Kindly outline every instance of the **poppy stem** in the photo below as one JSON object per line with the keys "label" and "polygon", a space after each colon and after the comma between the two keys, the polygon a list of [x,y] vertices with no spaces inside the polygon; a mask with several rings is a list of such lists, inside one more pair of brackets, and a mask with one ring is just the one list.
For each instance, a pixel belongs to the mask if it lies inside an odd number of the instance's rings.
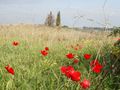
{"label": "poppy stem", "polygon": [[107,75],[109,71],[106,73],[105,74],[102,79],[101,79],[99,83],[95,89],[96,90],[98,90],[99,86],[100,86]]}
{"label": "poppy stem", "polygon": [[81,60],[80,60],[83,64],[89,74],[89,70],[87,70],[87,64],[86,64]]}

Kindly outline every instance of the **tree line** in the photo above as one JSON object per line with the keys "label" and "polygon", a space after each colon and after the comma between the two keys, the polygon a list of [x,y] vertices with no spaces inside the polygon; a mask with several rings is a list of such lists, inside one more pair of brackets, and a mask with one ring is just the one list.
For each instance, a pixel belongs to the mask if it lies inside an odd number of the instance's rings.
{"label": "tree line", "polygon": [[53,25],[60,27],[61,25],[61,19],[60,10],[57,14],[56,20],[54,17],[51,11],[50,12],[47,16],[45,21],[45,25],[50,26],[55,26]]}

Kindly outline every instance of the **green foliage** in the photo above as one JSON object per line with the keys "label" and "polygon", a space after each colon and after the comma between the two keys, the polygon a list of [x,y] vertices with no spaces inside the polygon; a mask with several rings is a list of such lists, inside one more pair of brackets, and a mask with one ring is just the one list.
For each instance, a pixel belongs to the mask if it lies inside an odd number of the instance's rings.
{"label": "green foliage", "polygon": [[2,74],[0,72],[0,82],[2,79]]}
{"label": "green foliage", "polygon": [[114,27],[110,34],[107,36],[116,36],[114,37],[119,36],[120,36],[120,27]]}
{"label": "green foliage", "polygon": [[120,40],[119,40],[115,42],[114,47],[112,47],[111,54],[111,58],[110,58],[112,62],[111,61],[112,69],[112,74],[111,72],[112,79],[112,83],[111,87],[112,85],[111,89],[115,89],[116,90],[120,89],[119,82],[120,84],[120,77],[119,79],[120,73]]}
{"label": "green foliage", "polygon": [[56,26],[60,26],[61,25],[61,21],[60,10],[57,14],[56,22]]}
{"label": "green foliage", "polygon": [[119,63],[120,61],[119,62],[120,58],[120,40],[118,40],[114,43],[114,47],[112,47],[111,54],[115,57],[111,58],[115,60],[116,59],[118,59]]}
{"label": "green foliage", "polygon": [[[76,51],[73,49],[67,50],[65,47],[65,42],[52,45],[52,47],[50,47],[50,49],[49,53],[47,57],[42,57],[39,51],[40,50],[45,46],[41,46],[37,45],[39,43],[32,43],[31,47],[25,47],[30,45],[29,43],[24,41],[25,40],[20,40],[20,45],[16,47],[12,46],[11,43],[12,39],[11,41],[5,41],[7,42],[0,46],[0,63],[1,61],[0,70],[1,74],[0,75],[0,89],[3,90],[81,90],[79,83],[74,82],[62,75],[60,71],[60,67],[63,65],[72,65],[78,70],[82,73],[81,79],[82,81],[85,77],[90,78],[91,78],[91,85],[90,90],[95,90],[95,86],[96,87],[99,85],[100,81],[99,79],[103,78],[103,75],[104,71],[98,75],[93,73],[91,70],[90,75],[87,73],[90,68],[91,67],[86,68],[86,66],[89,66],[90,61],[95,59],[98,50],[90,45],[86,45],[82,50]],[[73,64],[72,60],[68,60],[65,56],[67,52],[71,52],[75,53],[80,60],[79,64]],[[110,86],[107,84],[111,84],[109,83],[112,82],[110,77],[107,76],[107,80],[106,78],[102,81],[105,81],[101,84],[100,85],[98,90],[110,90]],[[9,64],[14,68],[15,72],[14,78],[3,68],[8,64]],[[104,53],[108,53],[106,55],[107,61],[109,58],[109,49],[110,49],[106,43],[106,47],[101,51],[104,51]],[[90,53],[92,56],[93,57],[89,60],[85,60],[83,56],[84,53]],[[102,64],[103,58],[103,56],[99,55],[98,54],[98,59]]]}

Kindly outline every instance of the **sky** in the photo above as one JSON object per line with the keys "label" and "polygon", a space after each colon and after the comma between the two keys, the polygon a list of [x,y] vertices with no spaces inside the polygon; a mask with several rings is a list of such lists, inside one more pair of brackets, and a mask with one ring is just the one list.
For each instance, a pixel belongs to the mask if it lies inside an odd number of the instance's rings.
{"label": "sky", "polygon": [[103,7],[105,0],[4,0],[0,0],[0,24],[14,24],[23,23],[30,24],[44,24],[46,17],[51,10],[53,14],[56,19],[57,12],[60,11],[61,13],[61,19],[62,25],[67,25],[73,27],[79,27],[88,26],[93,27],[104,26],[104,24],[108,23],[108,26],[119,26],[120,24],[120,18],[120,0],[106,0],[107,1],[103,10]]}

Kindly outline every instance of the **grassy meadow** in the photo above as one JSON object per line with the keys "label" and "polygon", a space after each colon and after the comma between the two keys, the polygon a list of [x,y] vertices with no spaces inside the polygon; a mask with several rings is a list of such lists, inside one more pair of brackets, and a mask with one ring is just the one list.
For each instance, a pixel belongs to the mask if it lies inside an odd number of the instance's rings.
{"label": "grassy meadow", "polygon": [[[106,31],[78,31],[71,29],[65,28],[49,27],[41,25],[31,25],[27,24],[25,25],[0,25],[0,90],[84,90],[80,85],[79,83],[71,80],[61,73],[60,68],[61,66],[65,66],[72,65],[75,69],[81,73],[81,77],[80,81],[81,81],[85,78],[89,80],[91,84],[90,83],[90,87],[86,90],[115,90],[113,89],[112,88],[113,83],[112,80],[112,76],[109,74],[105,75],[105,70],[110,70],[110,66],[109,68],[110,62],[110,53],[114,43],[116,40],[115,38],[111,37],[108,38],[107,35],[110,33]],[[98,74],[95,73],[90,70],[90,66],[89,65],[90,61],[94,60],[96,59],[100,60],[99,61],[103,66],[102,72]],[[72,60],[69,60],[65,55],[69,53],[73,53],[75,54],[75,58],[80,60],[78,64],[74,64]],[[45,47],[49,47],[48,55],[46,56],[42,56],[40,52],[40,51],[44,49]],[[5,68],[8,64],[14,69],[15,74],[13,75],[8,72]],[[91,59],[87,60],[83,57],[85,53],[92,54]],[[16,41],[20,43],[16,46],[15,46],[11,44],[15,41]],[[104,60],[108,61],[108,65],[103,65]],[[79,47],[79,49],[75,51],[75,47]]]}

